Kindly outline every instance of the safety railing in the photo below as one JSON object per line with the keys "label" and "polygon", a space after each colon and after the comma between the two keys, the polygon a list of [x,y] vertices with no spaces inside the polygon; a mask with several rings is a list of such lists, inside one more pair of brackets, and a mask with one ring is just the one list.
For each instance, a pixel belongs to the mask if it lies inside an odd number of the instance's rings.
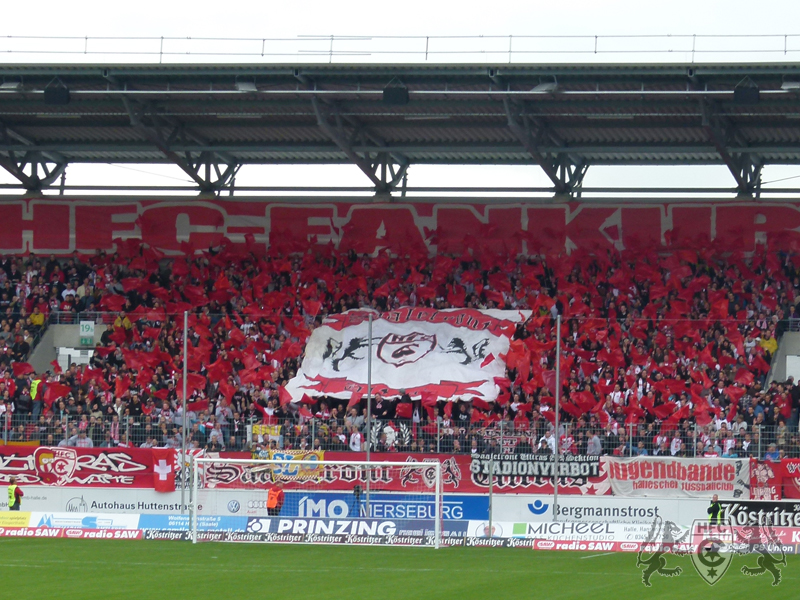
{"label": "safety railing", "polygon": [[329,63],[337,62],[470,63],[578,62],[692,62],[795,61],[800,53],[800,33],[765,35],[593,35],[377,36],[302,35],[295,37],[276,38],[174,37],[7,36],[0,38],[0,52],[5,62],[61,62],[82,63],[108,61],[136,63],[258,62]]}

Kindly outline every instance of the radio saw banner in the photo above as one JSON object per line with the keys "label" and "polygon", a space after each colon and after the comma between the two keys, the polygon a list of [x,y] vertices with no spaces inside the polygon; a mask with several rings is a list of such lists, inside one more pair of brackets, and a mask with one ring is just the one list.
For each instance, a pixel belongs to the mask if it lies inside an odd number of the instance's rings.
{"label": "radio saw banner", "polygon": [[[405,308],[383,313],[373,313],[372,336],[372,393],[388,397],[398,397],[403,389],[414,399],[427,395],[442,399],[461,397],[475,397],[488,401],[496,400],[501,390],[494,380],[505,376],[505,363],[500,357],[508,352],[510,338],[517,324],[527,318],[529,311],[476,310],[472,309],[439,310],[424,308]],[[350,399],[367,393],[369,337],[368,311],[356,310],[328,317],[312,334],[305,349],[305,356],[298,374],[286,386],[294,401],[299,401],[303,395]]]}

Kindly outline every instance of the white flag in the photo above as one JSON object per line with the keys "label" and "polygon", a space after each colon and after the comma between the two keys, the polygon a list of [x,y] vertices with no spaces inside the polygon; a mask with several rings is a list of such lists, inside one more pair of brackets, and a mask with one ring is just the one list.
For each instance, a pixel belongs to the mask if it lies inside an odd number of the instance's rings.
{"label": "white flag", "polygon": [[[372,341],[372,393],[395,398],[403,388],[412,398],[430,394],[442,399],[477,397],[487,401],[495,400],[500,391],[494,380],[505,376],[505,364],[500,357],[508,352],[510,339],[517,324],[529,317],[530,311],[510,311],[463,309],[441,310],[425,308],[404,308],[384,313],[373,312]],[[305,349],[305,356],[298,374],[285,386],[294,399],[298,401],[303,394],[349,399],[354,392],[367,393],[369,344],[368,321],[369,310],[354,310],[328,317],[321,326],[313,331]]]}

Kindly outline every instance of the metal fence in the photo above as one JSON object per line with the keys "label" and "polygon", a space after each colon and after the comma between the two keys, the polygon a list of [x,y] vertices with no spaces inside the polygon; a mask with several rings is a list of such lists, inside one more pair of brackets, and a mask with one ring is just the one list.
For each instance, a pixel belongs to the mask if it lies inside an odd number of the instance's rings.
{"label": "metal fence", "polygon": [[[800,458],[800,435],[796,426],[752,423],[717,426],[714,422],[703,427],[688,423],[675,429],[665,429],[662,424],[629,425],[592,429],[571,423],[561,424],[558,437],[547,421],[522,426],[506,420],[489,424],[435,422],[423,424],[410,419],[373,420],[369,431],[363,422],[330,421],[314,418],[300,425],[293,421],[275,425],[265,425],[255,420],[221,424],[217,431],[198,420],[189,420],[187,447],[217,451],[238,451],[255,452],[261,449],[315,449],[340,452],[363,451],[370,442],[372,451],[430,454],[468,454],[472,453],[517,454],[548,453],[558,444],[562,454],[634,456],[712,456],[761,459]],[[56,411],[51,416],[0,413],[3,443],[23,442],[51,446],[88,447],[114,447],[120,445],[142,447],[180,447],[183,430],[180,416],[170,420],[148,416],[132,417],[68,413]]]}

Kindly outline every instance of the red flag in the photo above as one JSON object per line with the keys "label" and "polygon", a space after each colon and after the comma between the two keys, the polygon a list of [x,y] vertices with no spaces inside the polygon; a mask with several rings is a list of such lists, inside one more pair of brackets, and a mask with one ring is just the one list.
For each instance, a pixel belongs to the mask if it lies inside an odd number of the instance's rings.
{"label": "red flag", "polygon": [[752,373],[746,369],[740,368],[736,374],[734,381],[743,385],[747,386],[752,385],[754,381],[754,377]]}
{"label": "red flag", "polygon": [[490,353],[482,362],[480,366],[482,368],[483,368],[492,363],[495,359],[494,355]]}
{"label": "red flag", "polygon": [[207,409],[209,403],[208,399],[204,399],[191,402],[187,402],[186,406],[188,411],[197,412],[202,411]]}
{"label": "red flag", "polygon": [[279,401],[281,406],[284,406],[292,402],[291,394],[287,391],[285,387],[282,386],[278,388]]}
{"label": "red flag", "polygon": [[309,300],[305,300],[301,302],[305,313],[312,317],[316,317],[319,313],[323,305],[318,301]]}
{"label": "red flag", "polygon": [[54,360],[50,363],[53,368],[54,373],[59,374],[63,371],[59,364],[57,360]]}
{"label": "red flag", "polygon": [[758,354],[754,359],[752,363],[752,367],[763,373],[767,373],[770,369],[770,365]]}
{"label": "red flag", "polygon": [[693,411],[696,423],[701,426],[705,426],[712,421],[710,414],[710,407],[705,403],[695,405],[694,411]]}
{"label": "red flag", "polygon": [[728,415],[727,413],[726,420],[731,423],[735,421],[738,411],[738,405],[737,401],[733,401],[730,405]]}
{"label": "red flag", "polygon": [[544,370],[541,374],[546,387],[548,388],[553,395],[555,395],[556,389],[556,385],[555,370]]}
{"label": "red flag", "polygon": [[29,363],[25,362],[16,362],[12,364],[13,374],[17,378],[29,373],[34,373],[34,369]]}
{"label": "red flag", "polygon": [[431,407],[435,406],[437,401],[437,397],[435,394],[428,392],[422,392],[421,397],[421,402],[423,406],[427,407]]}
{"label": "red flag", "polygon": [[219,391],[225,399],[227,403],[230,403],[232,398],[235,393],[235,387],[227,382],[226,380],[220,380],[218,386]]}
{"label": "red flag", "polygon": [[473,409],[471,415],[471,423],[474,423],[486,421],[487,417],[484,413],[477,409]]}
{"label": "red flag", "polygon": [[486,411],[490,410],[491,406],[485,401],[476,397],[472,397],[472,404],[473,408],[481,410]]}
{"label": "red flag", "polygon": [[363,397],[363,393],[359,391],[353,391],[350,399],[347,406],[348,409],[360,402],[362,397]]}
{"label": "red flag", "polygon": [[412,404],[407,402],[402,402],[397,404],[396,409],[396,417],[403,419],[409,419],[412,417],[413,409]]}
{"label": "red flag", "polygon": [[155,491],[167,493],[175,491],[175,482],[176,450],[169,448],[152,448],[153,464],[154,486]]}
{"label": "red flag", "polygon": [[48,408],[52,405],[53,402],[68,395],[71,391],[70,386],[56,383],[48,383],[44,396],[44,401]]}

